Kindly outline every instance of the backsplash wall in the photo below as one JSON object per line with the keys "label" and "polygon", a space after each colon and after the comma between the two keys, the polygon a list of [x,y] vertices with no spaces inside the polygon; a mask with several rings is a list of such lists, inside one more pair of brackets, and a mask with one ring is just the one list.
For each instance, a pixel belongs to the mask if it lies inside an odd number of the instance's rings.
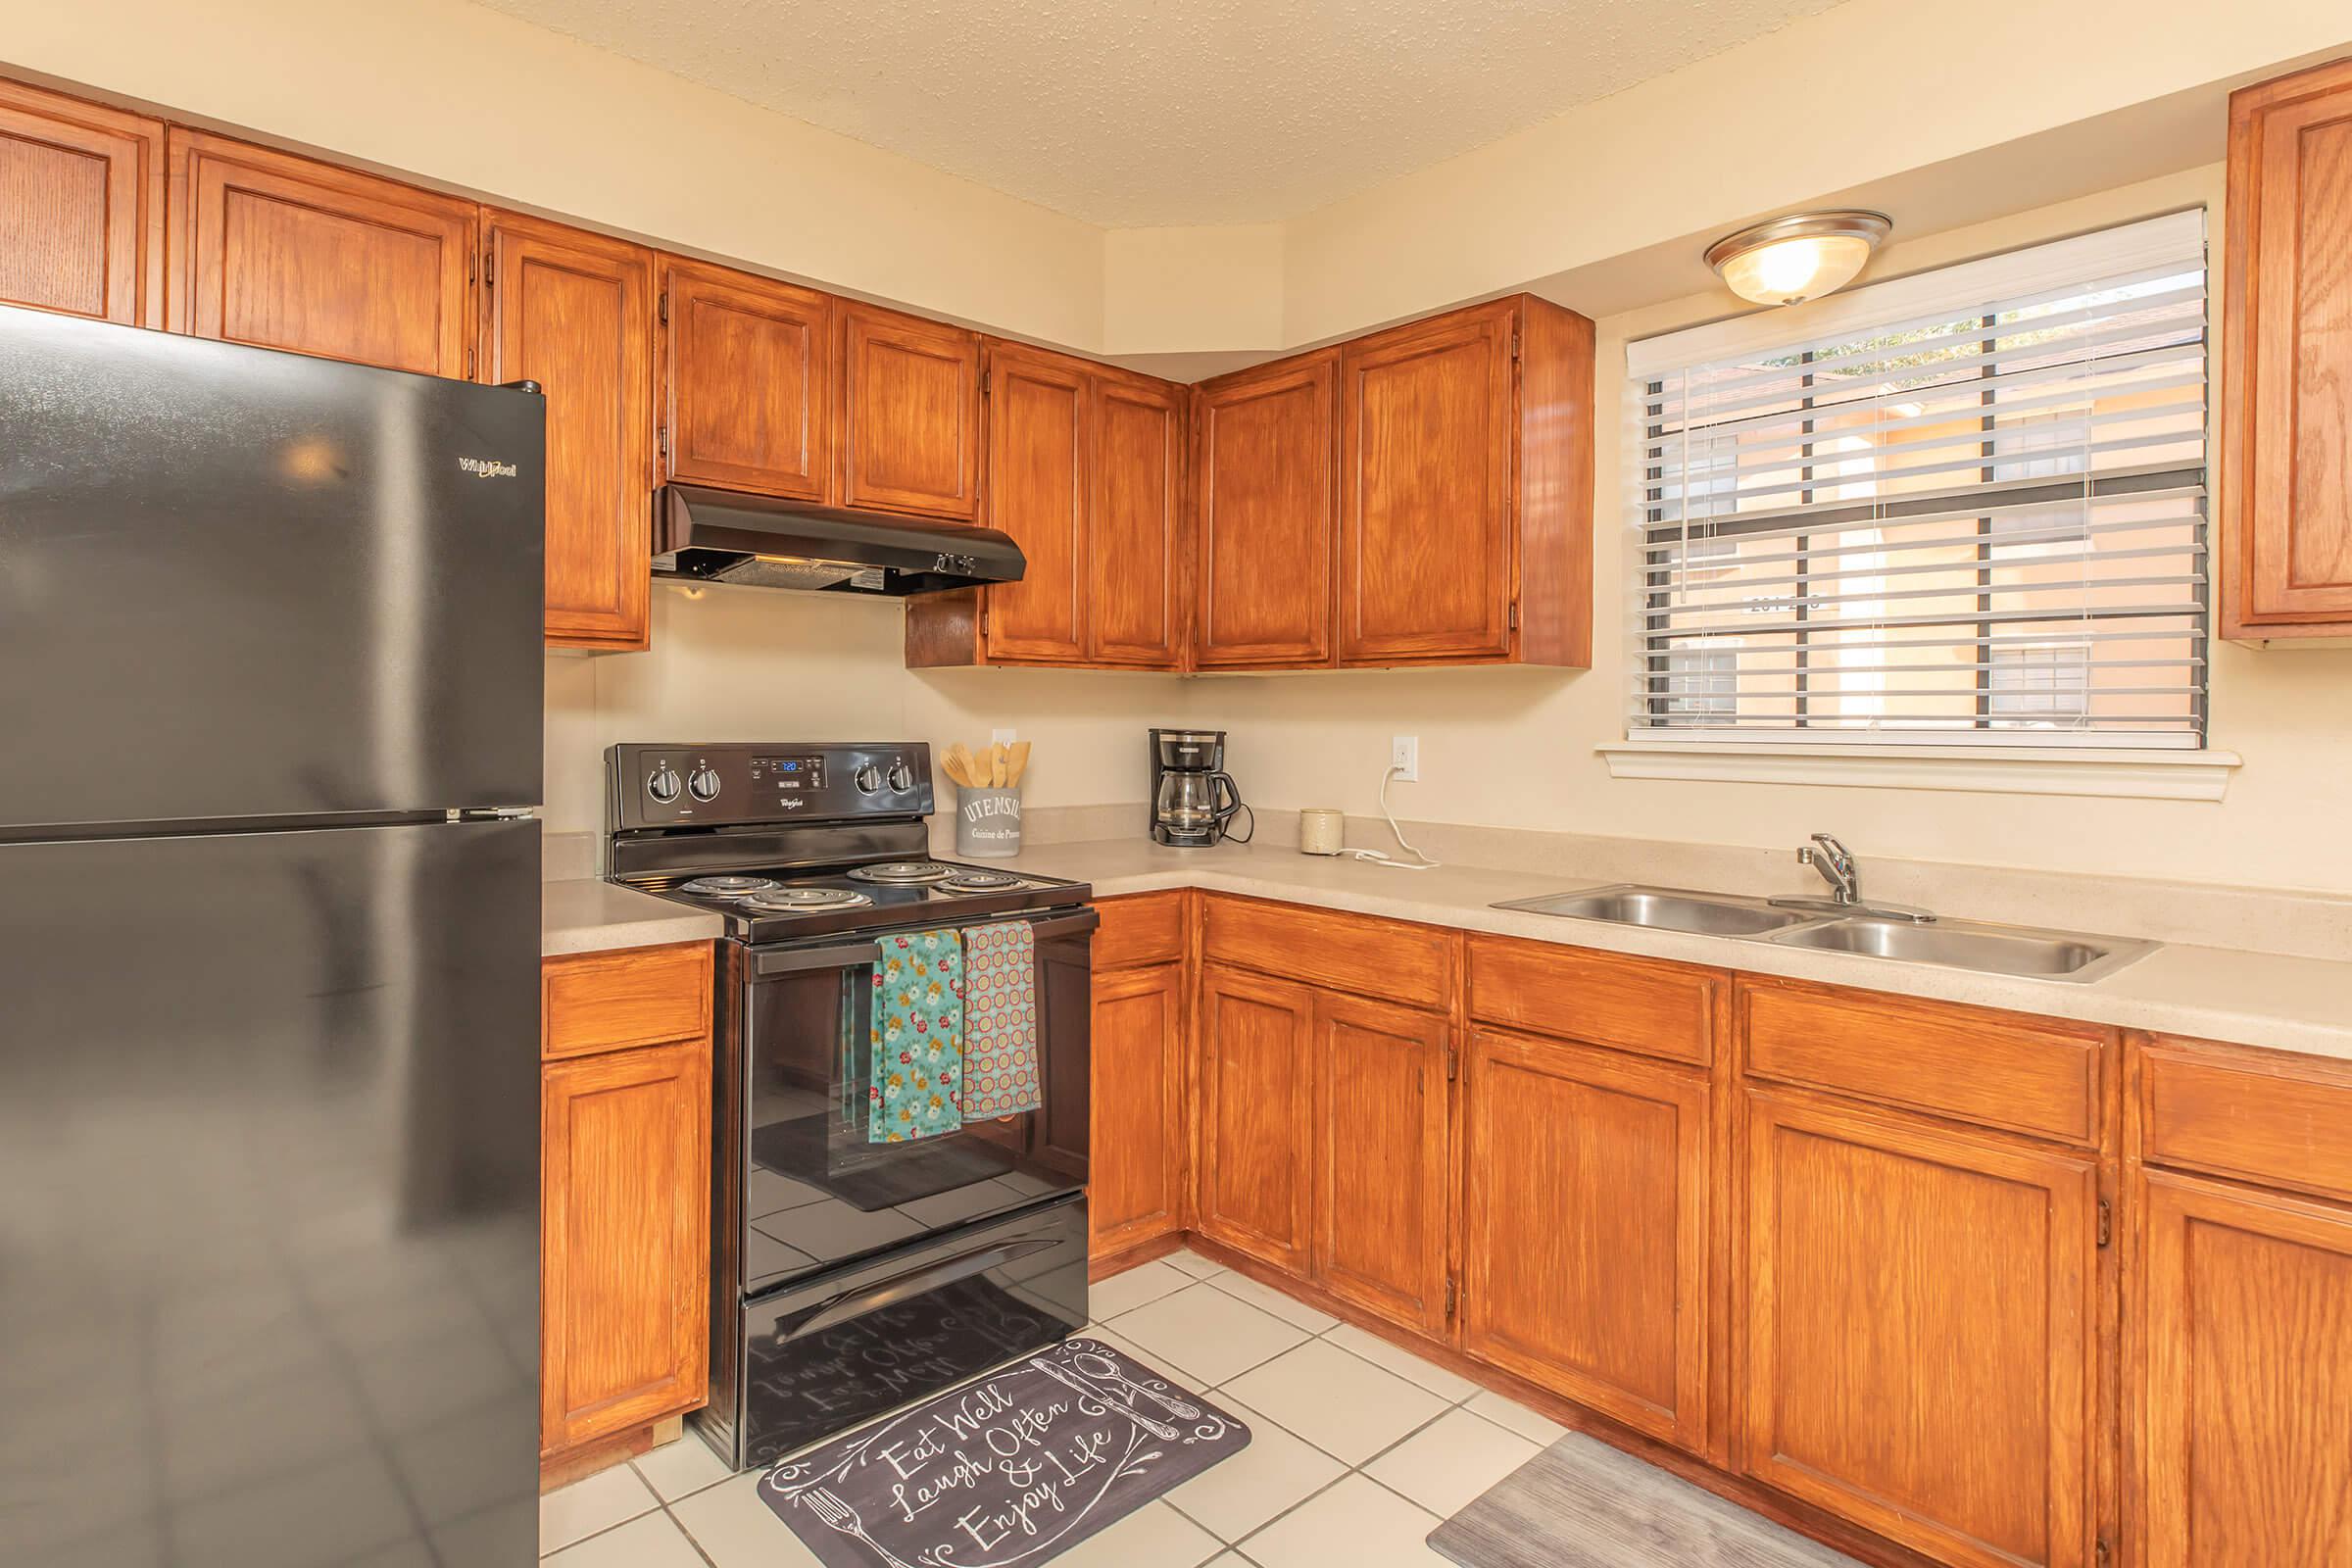
{"label": "backsplash wall", "polygon": [[631,654],[547,656],[545,819],[551,832],[598,831],[603,825],[602,760],[605,748],[618,742],[799,739],[840,741],[986,742],[993,727],[1011,727],[1035,744],[1024,801],[1046,808],[1142,801],[1149,785],[1144,729],[1154,723],[1180,723],[1185,682],[1172,675],[1011,669],[906,670],[903,652],[904,618],[899,604],[848,596],[657,582],[653,593],[652,650]]}

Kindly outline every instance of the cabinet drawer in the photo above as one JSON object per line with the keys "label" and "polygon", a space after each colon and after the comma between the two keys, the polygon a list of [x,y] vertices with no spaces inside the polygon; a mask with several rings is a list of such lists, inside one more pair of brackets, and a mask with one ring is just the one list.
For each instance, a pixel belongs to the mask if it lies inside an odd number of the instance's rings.
{"label": "cabinet drawer", "polygon": [[1095,969],[1105,970],[1180,960],[1184,955],[1184,893],[1174,891],[1099,900],[1095,906],[1102,921],[1094,940],[1093,960]]}
{"label": "cabinet drawer", "polygon": [[1710,971],[1663,961],[1503,938],[1474,937],[1468,942],[1469,1008],[1471,1016],[1509,1027],[1703,1064],[1712,1058],[1712,1009],[1719,979]]}
{"label": "cabinet drawer", "polygon": [[2138,1089],[2142,1158],[2352,1201],[2352,1068],[2249,1050],[2158,1039],[2140,1048]]}
{"label": "cabinet drawer", "polygon": [[1453,990],[1455,938],[1449,933],[1433,928],[1364,916],[1226,898],[1207,900],[1204,924],[1204,955],[1208,959],[1389,1000],[1444,1010]]}
{"label": "cabinet drawer", "polygon": [[551,1059],[708,1035],[711,999],[710,947],[706,943],[550,958],[542,968],[543,1058]]}
{"label": "cabinet drawer", "polygon": [[1741,981],[1738,1005],[1745,1035],[1747,1072],[1990,1126],[2080,1145],[2096,1143],[2099,1054],[2108,1034],[2094,1026],[1792,982]]}

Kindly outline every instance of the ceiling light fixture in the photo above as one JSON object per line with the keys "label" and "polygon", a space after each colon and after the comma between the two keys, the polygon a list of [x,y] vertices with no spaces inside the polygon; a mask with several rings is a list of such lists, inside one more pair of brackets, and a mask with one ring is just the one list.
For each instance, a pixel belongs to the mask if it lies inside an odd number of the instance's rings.
{"label": "ceiling light fixture", "polygon": [[1874,250],[1891,231],[1891,220],[1883,214],[1855,209],[1789,215],[1756,224],[1720,239],[1706,250],[1705,261],[1740,297],[1761,304],[1789,305],[1831,293],[1857,275]]}

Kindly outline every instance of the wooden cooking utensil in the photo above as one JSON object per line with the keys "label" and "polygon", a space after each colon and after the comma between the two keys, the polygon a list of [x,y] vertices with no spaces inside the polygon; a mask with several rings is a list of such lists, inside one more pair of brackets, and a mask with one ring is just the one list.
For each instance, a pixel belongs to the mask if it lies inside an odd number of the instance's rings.
{"label": "wooden cooking utensil", "polygon": [[1028,740],[1014,742],[1009,750],[1007,785],[1017,785],[1023,776],[1029,760],[1031,744]]}

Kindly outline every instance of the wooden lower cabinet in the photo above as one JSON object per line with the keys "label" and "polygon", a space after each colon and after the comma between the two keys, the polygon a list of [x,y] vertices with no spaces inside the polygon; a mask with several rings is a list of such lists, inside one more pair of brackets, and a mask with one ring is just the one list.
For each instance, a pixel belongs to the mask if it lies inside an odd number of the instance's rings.
{"label": "wooden lower cabinet", "polygon": [[[546,1461],[683,1413],[708,1397],[709,1219],[711,1113],[709,947],[690,945],[547,960],[543,985],[541,1323],[542,1458]],[[656,1044],[604,1044],[638,1040],[652,1019],[696,1032]]]}
{"label": "wooden lower cabinet", "polygon": [[1184,1095],[1183,965],[1171,963],[1096,975],[1093,985],[1091,1096],[1093,1124],[1089,1169],[1090,1250],[1099,1255],[1114,1253],[1183,1228]]}
{"label": "wooden lower cabinet", "polygon": [[1312,1278],[1322,1288],[1390,1321],[1435,1338],[1447,1336],[1452,1307],[1447,1263],[1451,1148],[1447,1086],[1452,1056],[1451,1026],[1445,1017],[1383,1002],[1332,993],[1314,998],[1312,1070],[1315,1116],[1296,1134],[1309,1150],[1313,1169]]}
{"label": "wooden lower cabinet", "polygon": [[2092,1500],[2097,1187],[2091,1158],[1777,1091],[1747,1095],[1742,1411],[1737,1457],[1745,1474],[1957,1568],[2090,1568],[2096,1556]]}
{"label": "wooden lower cabinet", "polygon": [[1277,1267],[1305,1276],[1311,1265],[1312,1174],[1309,1155],[1314,1115],[1315,994],[1306,986],[1212,964],[1203,966],[1199,1002],[1200,1105],[1198,1206],[1200,1229],[1213,1239]]}
{"label": "wooden lower cabinet", "polygon": [[1464,1101],[1462,1347],[1467,1353],[1600,1412],[1639,1432],[1696,1453],[1707,1444],[1710,1226],[1709,1086],[1701,1071],[1587,1046],[1479,1029],[1468,1037]]}
{"label": "wooden lower cabinet", "polygon": [[2352,1209],[2161,1171],[2147,1171],[2134,1192],[2143,1237],[2135,1295],[2141,1331],[2127,1430],[2139,1434],[2135,1563],[2141,1568],[2267,1568],[2352,1562]]}

